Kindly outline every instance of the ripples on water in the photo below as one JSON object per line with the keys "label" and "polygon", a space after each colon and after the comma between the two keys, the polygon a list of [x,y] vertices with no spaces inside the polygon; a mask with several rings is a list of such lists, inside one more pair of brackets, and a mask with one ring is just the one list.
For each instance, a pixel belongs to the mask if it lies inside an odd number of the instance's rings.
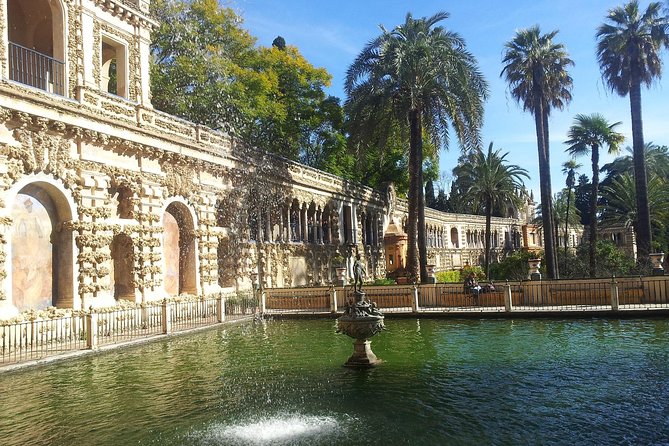
{"label": "ripples on water", "polygon": [[477,444],[669,444],[669,321],[663,320],[536,320],[390,320],[386,331],[373,339],[373,351],[386,362],[380,367],[360,372],[340,366],[352,352],[351,340],[335,333],[333,320],[277,321],[228,327],[11,374],[0,375],[0,445],[62,444],[157,445],[345,445],[368,444],[408,445]]}

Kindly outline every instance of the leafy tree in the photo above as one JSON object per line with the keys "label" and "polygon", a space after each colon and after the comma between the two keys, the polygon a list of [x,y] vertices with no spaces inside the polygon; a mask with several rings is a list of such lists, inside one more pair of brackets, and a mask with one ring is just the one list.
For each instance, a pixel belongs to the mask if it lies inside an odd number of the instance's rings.
{"label": "leafy tree", "polygon": [[299,52],[295,47],[288,45],[282,50],[275,46],[269,48],[261,47],[257,50],[257,56],[253,61],[252,68],[257,73],[259,83],[248,85],[248,91],[256,93],[256,106],[252,119],[242,128],[241,136],[253,145],[294,160],[300,159],[300,155],[316,140],[329,137],[327,143],[338,144],[337,132],[341,133],[343,122],[341,115],[336,109],[339,105],[338,99],[326,97],[323,89],[330,83],[331,77],[325,69],[313,67]]}
{"label": "leafy tree", "polygon": [[[519,281],[526,280],[529,275],[529,260],[538,257],[542,257],[542,253],[536,253],[522,250],[524,251],[515,251],[501,261],[501,262],[492,264],[490,270],[490,278],[496,280],[506,280]],[[542,263],[542,269],[545,267]]]}
{"label": "leafy tree", "polygon": [[[595,273],[595,277],[605,277],[630,275],[634,270],[634,260],[612,242],[610,241],[598,240],[596,246],[596,254],[598,259],[597,268]],[[576,258],[586,258],[586,252],[590,250],[589,242],[578,247]],[[577,277],[583,277],[586,269],[584,264],[579,268],[580,272]]]}
{"label": "leafy tree", "polygon": [[661,76],[662,64],[660,53],[663,47],[669,48],[669,18],[662,14],[662,5],[658,2],[651,2],[644,12],[640,11],[638,1],[632,0],[624,5],[609,10],[605,23],[597,29],[597,55],[603,78],[610,89],[621,96],[629,95],[631,113],[635,179],[637,206],[639,211],[637,244],[639,260],[647,263],[652,240],[648,198],[641,101],[641,85],[649,86]]}
{"label": "leafy tree", "polygon": [[445,191],[443,189],[439,189],[437,196],[434,203],[434,209],[444,212],[451,212],[450,203]]}
{"label": "leafy tree", "polygon": [[599,181],[599,147],[607,146],[609,154],[617,153],[625,138],[621,133],[616,132],[615,128],[621,124],[620,122],[611,124],[600,114],[585,115],[580,114],[575,117],[574,123],[568,131],[567,152],[574,156],[586,155],[590,151],[592,167],[592,188],[590,198],[590,217],[589,236],[590,248],[589,257],[590,277],[595,277],[596,263],[597,221],[597,209]]}
{"label": "leafy tree", "polygon": [[338,174],[350,174],[346,169],[353,169],[352,162],[346,158],[343,130],[343,114],[338,99],[325,96],[324,89],[332,79],[326,70],[312,66],[295,47],[286,44],[283,38],[277,37],[271,47],[256,47],[256,39],[241,27],[243,20],[231,9],[220,6],[217,0],[155,0],[150,4],[161,26],[153,33],[151,76],[153,105],[158,109],[194,122],[235,134],[250,144],[293,160],[302,160],[316,167],[329,169]]}
{"label": "leafy tree", "polygon": [[[408,13],[404,23],[389,31],[382,27],[380,35],[367,44],[348,69],[345,85],[347,96],[346,107],[349,117],[351,142],[355,145],[362,141],[369,141],[385,130],[409,126],[409,197],[407,269],[412,280],[418,277],[419,261],[421,281],[427,281],[427,256],[424,207],[423,160],[423,135],[428,136],[436,149],[448,143],[450,123],[463,147],[476,147],[480,141],[479,130],[482,124],[483,101],[487,95],[487,85],[480,72],[475,59],[466,49],[465,41],[457,34],[437,25],[448,17],[448,13],[440,12],[430,17],[415,19]],[[382,134],[378,141],[386,141]]]}
{"label": "leafy tree", "polygon": [[585,226],[589,226],[590,218],[589,210],[590,200],[591,186],[589,178],[584,174],[579,176],[577,184],[574,189],[575,206],[578,211],[581,218],[581,224]]}
{"label": "leafy tree", "polygon": [[152,56],[151,77],[152,103],[159,110],[217,129],[233,132],[249,115],[249,99],[245,93],[245,84],[256,78],[255,73],[247,67],[255,56],[255,39],[240,27],[241,19],[229,8],[220,8],[216,0],[193,0],[189,1],[155,0],[151,3],[152,12],[160,25],[153,33],[151,49]]}
{"label": "leafy tree", "polygon": [[286,48],[286,43],[285,39],[281,36],[277,36],[272,42],[272,46],[277,48],[280,50],[285,50]]}
{"label": "leafy tree", "polygon": [[542,206],[550,211],[543,214],[544,238],[544,245],[546,256],[546,265],[549,277],[556,279],[559,275],[555,239],[555,226],[552,218],[551,201],[552,197],[550,167],[548,118],[552,108],[562,109],[571,99],[572,80],[566,69],[574,63],[569,57],[564,45],[553,42],[558,30],[542,35],[538,26],[516,32],[513,39],[505,44],[503,59],[504,68],[501,73],[509,84],[511,96],[522,105],[525,111],[529,111],[534,115],[538,150],[541,198]]}
{"label": "leafy tree", "polygon": [[565,257],[568,250],[568,234],[569,216],[570,210],[572,206],[572,189],[574,188],[576,177],[576,170],[582,166],[573,159],[563,163],[563,167],[562,171],[566,176],[567,197],[565,225]]}
{"label": "leafy tree", "polygon": [[434,208],[435,203],[436,199],[435,194],[434,185],[432,180],[428,180],[426,183],[425,190],[425,206],[430,208]]}
{"label": "leafy tree", "polygon": [[484,269],[488,276],[490,268],[491,230],[491,219],[494,207],[503,208],[510,206],[517,207],[521,204],[516,191],[523,186],[522,177],[529,178],[527,170],[516,165],[508,164],[506,160],[507,153],[501,154],[501,148],[493,152],[493,143],[490,144],[486,153],[479,149],[473,152],[473,162],[463,166],[462,172],[468,180],[465,194],[469,200],[484,209],[486,219],[485,234],[485,246]]}

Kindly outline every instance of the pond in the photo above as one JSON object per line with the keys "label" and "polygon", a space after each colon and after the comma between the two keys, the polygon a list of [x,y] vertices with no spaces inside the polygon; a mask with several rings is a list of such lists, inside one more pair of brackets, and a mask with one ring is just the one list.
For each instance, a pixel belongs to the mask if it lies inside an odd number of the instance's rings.
{"label": "pond", "polygon": [[33,444],[186,445],[305,445],[580,444],[669,444],[669,320],[659,319],[617,320],[509,320],[387,319],[388,330],[373,338],[373,351],[386,362],[372,370],[353,370],[342,367],[352,350],[352,340],[336,333],[334,320],[274,320],[229,326],[0,376],[0,441],[4,446]]}

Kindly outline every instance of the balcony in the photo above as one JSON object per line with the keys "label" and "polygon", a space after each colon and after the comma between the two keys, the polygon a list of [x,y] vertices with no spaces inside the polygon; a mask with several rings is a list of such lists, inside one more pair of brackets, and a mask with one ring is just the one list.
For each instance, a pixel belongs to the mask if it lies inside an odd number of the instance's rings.
{"label": "balcony", "polygon": [[65,97],[65,64],[51,57],[9,41],[9,76],[11,80],[52,93]]}

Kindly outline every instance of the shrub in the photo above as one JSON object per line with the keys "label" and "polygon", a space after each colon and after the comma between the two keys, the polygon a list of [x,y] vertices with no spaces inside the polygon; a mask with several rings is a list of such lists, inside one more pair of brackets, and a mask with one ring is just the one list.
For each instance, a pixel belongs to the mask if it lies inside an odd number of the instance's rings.
{"label": "shrub", "polygon": [[395,285],[396,283],[395,279],[389,278],[378,278],[368,285],[373,286],[384,286]]}
{"label": "shrub", "polygon": [[483,267],[477,266],[473,266],[465,265],[460,271],[460,282],[464,282],[464,281],[473,271],[478,282],[479,281],[487,279],[485,273],[482,268]]}
{"label": "shrub", "polygon": [[436,273],[436,279],[438,283],[453,283],[460,282],[460,270],[453,270],[451,271],[442,271]]}
{"label": "shrub", "polygon": [[[543,252],[537,253],[526,251],[516,251],[511,254],[498,263],[491,264],[490,269],[490,273],[491,279],[498,280],[512,280],[512,281],[527,280],[529,273],[529,269],[528,260],[535,258],[543,258]],[[545,273],[545,265],[542,260],[541,271],[543,276]]]}

